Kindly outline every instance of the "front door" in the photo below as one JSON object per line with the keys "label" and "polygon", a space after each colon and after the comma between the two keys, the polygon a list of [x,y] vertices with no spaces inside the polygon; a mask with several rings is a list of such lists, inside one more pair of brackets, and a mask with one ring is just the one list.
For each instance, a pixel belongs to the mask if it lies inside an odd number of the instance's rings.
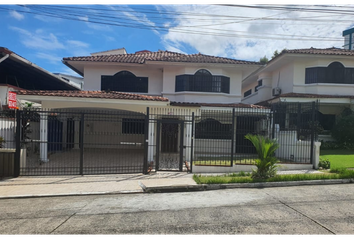
{"label": "front door", "polygon": [[183,121],[175,119],[163,119],[158,121],[157,132],[157,145],[156,166],[156,170],[169,170],[182,171],[183,165],[183,135],[184,125]]}

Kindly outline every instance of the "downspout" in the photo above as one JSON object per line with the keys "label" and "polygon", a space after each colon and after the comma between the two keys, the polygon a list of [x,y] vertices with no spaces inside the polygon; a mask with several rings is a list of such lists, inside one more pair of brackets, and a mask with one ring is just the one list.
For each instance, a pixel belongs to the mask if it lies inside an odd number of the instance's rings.
{"label": "downspout", "polygon": [[11,55],[7,54],[5,56],[0,59],[0,63],[5,60]]}

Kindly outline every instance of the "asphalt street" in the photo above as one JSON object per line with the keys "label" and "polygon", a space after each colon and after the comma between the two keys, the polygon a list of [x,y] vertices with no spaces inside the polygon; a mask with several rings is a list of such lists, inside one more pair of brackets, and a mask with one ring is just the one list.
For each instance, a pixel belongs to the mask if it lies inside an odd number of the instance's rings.
{"label": "asphalt street", "polygon": [[234,189],[194,192],[173,193],[96,195],[86,196],[56,197],[5,199],[0,200],[0,234],[7,234],[170,234],[324,234],[328,235],[337,234],[354,234],[354,184],[340,184],[334,185],[284,187],[257,189]]}

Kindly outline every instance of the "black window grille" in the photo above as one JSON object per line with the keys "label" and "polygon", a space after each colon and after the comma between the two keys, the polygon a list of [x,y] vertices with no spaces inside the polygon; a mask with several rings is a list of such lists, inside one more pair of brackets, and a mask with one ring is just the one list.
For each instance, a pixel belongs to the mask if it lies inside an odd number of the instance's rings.
{"label": "black window grille", "polygon": [[244,92],[244,97],[246,97],[252,94],[252,89],[247,90],[249,91]]}
{"label": "black window grille", "polygon": [[216,120],[211,118],[206,118],[208,119],[203,120],[200,122],[195,124],[195,137],[198,139],[232,139],[232,124],[223,124]]}
{"label": "black window grille", "polygon": [[345,68],[341,63],[337,62],[333,62],[327,67],[318,67],[306,68],[305,73],[305,84],[320,83],[324,83],[345,84],[354,84],[354,68]]}
{"label": "black window grille", "polygon": [[113,76],[101,76],[101,90],[108,91],[133,92],[144,93],[148,93],[148,77],[138,77],[134,75],[134,74],[128,71],[122,71],[120,72],[119,72]]}
{"label": "black window grille", "polygon": [[145,132],[145,123],[144,119],[139,119],[123,118],[122,121],[122,133],[125,134],[144,134]]}
{"label": "black window grille", "polygon": [[184,74],[176,76],[175,89],[176,92],[186,91],[207,92],[211,92],[230,93],[230,78],[225,76],[213,76],[208,70],[202,69],[198,71],[193,75]]}
{"label": "black window grille", "polygon": [[262,87],[262,79],[258,81],[258,84],[255,88],[255,92],[258,92],[258,89],[261,85]]}

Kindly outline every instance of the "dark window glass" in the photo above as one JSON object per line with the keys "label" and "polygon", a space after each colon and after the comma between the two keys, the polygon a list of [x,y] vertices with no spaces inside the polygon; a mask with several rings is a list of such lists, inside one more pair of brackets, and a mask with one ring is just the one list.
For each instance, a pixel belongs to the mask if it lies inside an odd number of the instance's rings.
{"label": "dark window glass", "polygon": [[223,124],[216,120],[211,118],[206,118],[208,119],[203,120],[200,122],[195,124],[195,134],[196,138],[201,139],[232,139],[232,124]]}
{"label": "dark window glass", "polygon": [[135,75],[128,71],[122,71],[120,72],[119,72],[113,76],[101,76],[101,90],[105,90],[125,92],[132,92],[147,93],[148,91],[148,78],[146,77],[136,77]]}
{"label": "dark window glass", "polygon": [[318,120],[320,124],[323,128],[325,130],[332,130],[335,124],[335,120],[336,116],[333,114],[323,114],[319,112],[318,113]]}
{"label": "dark window glass", "polygon": [[175,89],[176,92],[186,91],[207,92],[215,92],[230,93],[230,78],[223,76],[213,76],[208,70],[202,69],[197,71],[194,75],[180,75],[176,76]]}
{"label": "dark window glass", "polygon": [[341,63],[337,62],[333,62],[327,67],[320,67],[306,68],[305,73],[305,84],[318,83],[327,83],[348,84],[354,84],[354,68],[345,68]]}
{"label": "dark window glass", "polygon": [[144,134],[145,130],[145,123],[144,119],[137,119],[123,118],[122,121],[122,133],[125,134]]}
{"label": "dark window glass", "polygon": [[244,92],[244,97],[246,97],[252,94],[252,89],[247,90],[249,91]]}

